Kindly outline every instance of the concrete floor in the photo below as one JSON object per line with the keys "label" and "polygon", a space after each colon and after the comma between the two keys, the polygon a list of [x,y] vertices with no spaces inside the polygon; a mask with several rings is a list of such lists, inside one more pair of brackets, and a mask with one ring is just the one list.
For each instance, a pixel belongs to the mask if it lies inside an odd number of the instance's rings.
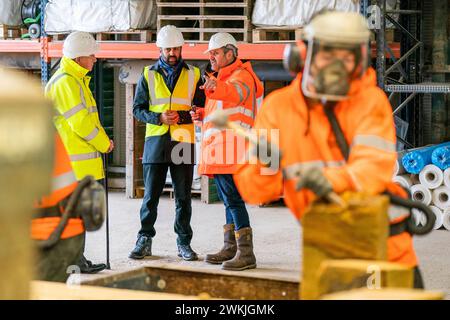
{"label": "concrete floor", "polygon": [[[97,275],[82,275],[82,279],[90,279],[145,266],[168,266],[222,272],[220,266],[207,264],[202,260],[206,254],[217,251],[222,245],[222,226],[224,222],[224,211],[222,203],[208,205],[201,202],[199,198],[193,198],[193,214],[191,223],[194,233],[192,244],[193,249],[199,254],[201,261],[187,262],[177,257],[176,236],[173,230],[174,212],[175,208],[174,203],[167,195],[162,195],[159,207],[159,215],[155,226],[157,233],[153,241],[153,256],[140,261],[128,259],[128,254],[132,250],[136,240],[136,234],[140,227],[139,210],[142,199],[127,199],[123,193],[117,192],[110,192],[109,204],[110,212],[110,258],[112,270],[102,272]],[[299,280],[300,275],[301,247],[301,228],[286,207],[268,207],[248,206],[252,226],[254,230],[254,248],[257,259],[258,268],[238,273],[250,277],[268,277],[280,279]],[[450,232],[445,230],[437,230],[424,237],[415,237],[415,245],[427,289],[444,291],[450,299]],[[86,257],[96,263],[105,261],[106,257],[105,242],[105,227],[96,232],[88,233],[86,244]],[[232,272],[227,273],[238,275]]]}

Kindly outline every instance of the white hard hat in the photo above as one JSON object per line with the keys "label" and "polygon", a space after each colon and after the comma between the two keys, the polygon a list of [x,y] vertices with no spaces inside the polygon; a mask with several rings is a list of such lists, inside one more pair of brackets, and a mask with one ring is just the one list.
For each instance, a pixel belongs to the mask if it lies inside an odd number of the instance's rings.
{"label": "white hard hat", "polygon": [[211,38],[210,37],[208,48],[204,53],[205,54],[212,50],[218,49],[230,44],[236,47],[237,47],[237,42],[233,36],[231,34],[223,32],[222,32],[214,34]]}
{"label": "white hard hat", "polygon": [[182,46],[184,43],[184,39],[182,33],[175,26],[171,25],[167,25],[163,27],[162,27],[158,33],[157,36],[156,46],[160,48],[173,48]]}
{"label": "white hard hat", "polygon": [[63,55],[71,59],[74,59],[78,57],[89,56],[95,54],[99,51],[99,46],[92,35],[86,32],[77,31],[70,34],[65,40],[63,46]]}
{"label": "white hard hat", "polygon": [[368,42],[370,38],[370,32],[366,21],[362,15],[354,12],[347,12],[331,11],[319,15],[312,20],[303,30],[303,36],[305,40],[316,40],[335,43],[338,42],[348,44],[358,44]]}

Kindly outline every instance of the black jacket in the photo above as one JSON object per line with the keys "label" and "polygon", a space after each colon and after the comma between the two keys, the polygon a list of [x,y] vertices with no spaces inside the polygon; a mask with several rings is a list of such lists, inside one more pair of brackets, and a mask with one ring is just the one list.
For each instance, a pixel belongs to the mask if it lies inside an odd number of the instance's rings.
{"label": "black jacket", "polygon": [[[142,163],[172,163],[171,154],[173,147],[179,143],[171,140],[170,131],[162,136],[157,136],[147,137],[145,141],[143,159]],[[133,106],[133,116],[139,121],[155,125],[161,125],[160,120],[161,113],[153,112],[148,109],[151,102],[149,96],[148,83],[142,73],[137,85]],[[181,65],[171,79],[168,78],[165,72],[158,62],[149,68],[161,74],[168,89],[172,92],[183,68],[189,68],[184,61],[180,61]],[[204,107],[205,99],[204,91],[198,88],[204,83],[200,79],[197,84],[192,104],[198,107]],[[192,120],[188,111],[178,111],[180,119],[179,124],[191,124]],[[190,158],[194,164],[195,144],[187,144],[191,151],[192,157]]]}

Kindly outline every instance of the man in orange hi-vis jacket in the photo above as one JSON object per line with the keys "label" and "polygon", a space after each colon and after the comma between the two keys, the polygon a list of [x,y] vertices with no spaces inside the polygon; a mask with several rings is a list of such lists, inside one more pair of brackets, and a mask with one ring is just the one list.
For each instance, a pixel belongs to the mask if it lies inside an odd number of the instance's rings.
{"label": "man in orange hi-vis jacket", "polygon": [[[32,221],[31,228],[31,238],[35,240],[42,241],[48,240],[61,221],[61,217],[60,206],[62,201],[70,196],[74,191],[78,184],[77,180],[73,172],[69,158],[64,146],[58,134],[55,132],[55,151],[51,193],[43,197],[36,205],[37,213]],[[75,265],[82,253],[83,243],[84,226],[81,217],[73,218],[69,219],[60,237],[61,241],[52,248],[43,250],[38,261],[38,278],[50,281],[65,281],[70,273],[67,273],[67,268],[71,265]]]}
{"label": "man in orange hi-vis jacket", "polygon": [[[307,43],[306,47],[300,42],[291,53],[299,55],[297,65],[290,65],[290,70],[300,72],[289,86],[271,93],[264,101],[255,122],[254,129],[272,129],[278,132],[278,148],[281,155],[280,167],[262,175],[263,163],[257,160],[241,166],[234,178],[236,184],[244,200],[249,203],[258,204],[277,199],[284,193],[285,203],[300,221],[307,206],[315,199],[331,192],[362,191],[377,195],[387,190],[394,191],[398,195],[406,196],[405,192],[391,183],[396,159],[396,138],[391,106],[384,92],[376,86],[376,73],[368,64],[368,46],[370,33],[365,20],[357,13],[327,12],[316,16],[304,30],[304,39]],[[411,235],[401,229],[397,234],[391,234],[388,241],[388,259],[415,268],[415,287],[423,287]],[[348,154],[343,154],[340,140],[331,126],[333,117],[339,124],[348,148]],[[406,216],[388,213],[392,224]],[[297,61],[288,56],[285,62]],[[299,192],[298,183],[304,187]]]}
{"label": "man in orange hi-vis jacket", "polygon": [[41,280],[65,282],[70,274],[78,272],[77,263],[83,252],[85,229],[90,231],[97,230],[103,222],[105,203],[104,188],[90,176],[78,182],[73,172],[69,157],[59,134],[55,133],[55,151],[51,193],[41,198],[35,205],[36,212],[31,223],[31,237],[36,243],[39,249],[39,258],[37,262],[37,278]]}
{"label": "man in orange hi-vis jacket", "polygon": [[207,254],[205,261],[214,264],[222,264],[222,269],[238,271],[256,267],[256,259],[253,251],[252,232],[246,207],[233,181],[232,175],[236,170],[237,163],[242,158],[246,148],[240,145],[237,138],[227,130],[223,130],[214,126],[211,117],[215,110],[222,110],[228,114],[230,120],[247,130],[252,127],[257,108],[256,98],[262,96],[263,90],[261,82],[253,71],[250,63],[241,61],[238,57],[237,41],[229,33],[217,33],[211,37],[208,50],[211,67],[217,74],[206,79],[203,86],[207,100],[204,108],[199,108],[192,115],[193,120],[203,120],[202,131],[202,148],[198,174],[213,176],[216,184],[219,196],[224,202],[226,214],[226,225],[224,225],[224,246],[217,254]]}

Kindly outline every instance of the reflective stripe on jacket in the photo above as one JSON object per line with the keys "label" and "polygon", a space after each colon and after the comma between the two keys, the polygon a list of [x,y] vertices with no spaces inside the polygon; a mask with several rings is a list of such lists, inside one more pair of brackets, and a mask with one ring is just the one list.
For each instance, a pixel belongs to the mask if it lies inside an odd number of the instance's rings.
{"label": "reflective stripe on jacket", "polygon": [[[287,205],[299,220],[308,206],[315,198],[314,194],[306,188],[298,192],[295,189],[299,177],[294,175],[300,167],[319,166],[323,168],[323,172],[332,185],[335,192],[340,193],[346,191],[362,191],[372,194],[379,194],[390,188],[396,159],[395,144],[396,138],[391,106],[384,92],[377,87],[375,72],[371,67],[361,80],[352,82],[350,98],[337,104],[334,111],[350,148],[349,160],[345,161],[339,148],[330,124],[320,103],[308,109],[304,96],[300,93],[301,74],[289,86],[271,93],[264,101],[255,123],[255,128],[274,129],[279,130],[279,145],[282,156],[281,169],[270,175],[261,175],[262,164],[250,164],[242,165],[235,177],[236,184],[244,200],[249,203],[261,204],[277,199],[283,194]],[[388,244],[388,255],[391,261],[400,262],[414,267],[417,263],[412,245],[411,236],[405,232],[395,237],[390,237]],[[395,212],[391,212],[391,220],[396,220]]]}
{"label": "reflective stripe on jacket", "polygon": [[256,99],[262,96],[263,92],[262,84],[254,72],[249,62],[243,63],[239,58],[235,62],[228,66],[219,70],[217,78],[217,86],[215,91],[209,91],[205,92],[207,98],[205,106],[202,128],[202,145],[200,162],[199,167],[199,174],[211,175],[214,174],[231,174],[235,172],[238,161],[242,160],[244,156],[245,150],[238,141],[238,138],[228,130],[215,127],[211,121],[211,115],[218,109],[226,111],[229,121],[236,123],[245,129],[250,129],[253,125],[257,110],[257,104]]}
{"label": "reflective stripe on jacket", "polygon": [[[189,69],[182,68],[180,75],[172,93],[167,86],[162,75],[157,72],[152,70],[148,66],[144,70],[144,77],[148,84],[149,96],[149,110],[158,113],[162,113],[167,110],[180,111],[190,111],[192,102],[196,88],[197,83],[200,78],[200,70],[196,67],[188,65]],[[157,125],[146,123],[146,137],[157,136],[162,136],[170,130],[170,134],[173,140],[181,142],[195,143],[194,123],[186,124],[167,125],[165,124]]]}
{"label": "reflective stripe on jacket", "polygon": [[83,179],[86,175],[91,175],[97,180],[104,178],[103,164],[101,154],[107,151],[110,145],[110,141],[105,131],[100,122],[96,103],[89,88],[90,77],[86,75],[88,71],[69,58],[63,57],[60,68],[52,77],[46,87],[46,96],[53,100],[58,114],[54,118],[54,122],[69,155],[73,169],[78,180]]}
{"label": "reflective stripe on jacket", "polygon": [[[45,209],[58,206],[61,201],[70,196],[77,186],[78,183],[72,169],[68,155],[62,142],[58,134],[55,134],[55,158],[52,179],[51,193],[49,195],[42,197],[35,206],[38,209],[45,213]],[[59,223],[61,219],[60,217],[45,217],[43,218],[33,218],[31,226],[31,238],[37,240],[47,240]],[[84,232],[84,227],[82,219],[69,219],[61,237],[63,239],[76,236]]]}

